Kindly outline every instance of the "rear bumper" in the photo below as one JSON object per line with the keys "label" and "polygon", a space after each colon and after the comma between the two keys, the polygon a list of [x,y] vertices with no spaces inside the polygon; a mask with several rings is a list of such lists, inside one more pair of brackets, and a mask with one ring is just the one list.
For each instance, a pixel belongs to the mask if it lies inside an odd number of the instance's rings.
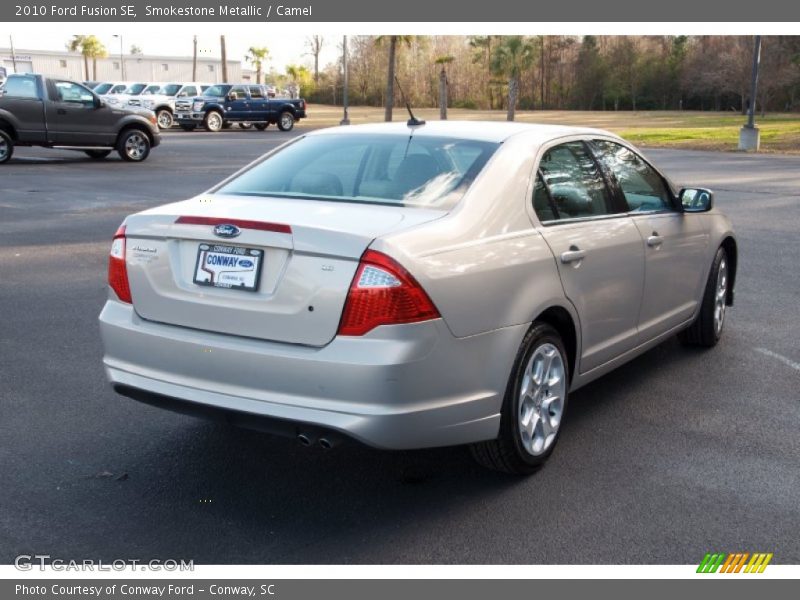
{"label": "rear bumper", "polygon": [[379,448],[402,449],[455,445],[495,438],[498,432],[502,399],[510,367],[526,326],[512,327],[466,338],[454,338],[441,320],[403,326],[381,327],[361,338],[337,337],[325,347],[313,348],[217,334],[141,320],[130,305],[109,299],[99,318],[105,350],[104,363],[108,379],[120,393],[150,403],[186,412],[223,414],[236,424],[251,415],[270,425],[257,428],[290,435],[314,429],[330,430]]}

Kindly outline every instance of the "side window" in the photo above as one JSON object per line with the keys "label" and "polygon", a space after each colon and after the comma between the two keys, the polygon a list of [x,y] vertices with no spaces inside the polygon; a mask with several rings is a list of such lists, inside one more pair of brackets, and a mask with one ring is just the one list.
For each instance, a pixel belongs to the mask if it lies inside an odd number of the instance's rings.
{"label": "side window", "polygon": [[35,78],[24,76],[13,76],[8,79],[5,85],[5,93],[7,97],[28,98],[36,99],[38,96]]}
{"label": "side window", "polygon": [[235,86],[230,90],[229,95],[236,94],[237,99],[241,100],[247,98],[247,94],[246,90],[244,86]]}
{"label": "side window", "polygon": [[586,218],[611,214],[616,212],[603,177],[584,142],[576,141],[556,146],[547,151],[542,158],[537,183],[534,187],[534,208],[541,221],[559,219]]}
{"label": "side window", "polygon": [[250,95],[252,99],[259,99],[263,98],[263,95],[262,90],[260,86],[251,86],[249,87],[250,93]]}
{"label": "side window", "polygon": [[198,95],[197,90],[194,86],[185,86],[187,87],[183,88],[182,93],[184,93],[188,96],[194,96]]}
{"label": "side window", "polygon": [[598,157],[616,177],[624,195],[630,211],[645,211],[664,210],[670,208],[670,193],[662,177],[642,159],[636,154],[627,148],[619,144],[605,140],[594,140],[593,144],[597,150]]}
{"label": "side window", "polygon": [[94,96],[84,87],[71,82],[61,81],[56,81],[55,86],[58,95],[58,99],[62,102],[76,103],[90,106],[94,106]]}

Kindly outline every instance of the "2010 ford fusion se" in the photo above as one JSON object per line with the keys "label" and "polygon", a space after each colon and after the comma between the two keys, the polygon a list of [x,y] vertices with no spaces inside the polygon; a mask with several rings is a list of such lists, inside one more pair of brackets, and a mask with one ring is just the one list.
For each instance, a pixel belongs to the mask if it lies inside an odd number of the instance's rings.
{"label": "2010 ford fusion se", "polygon": [[417,125],[412,122],[326,129],[303,135],[276,149],[200,196],[128,216],[113,238],[109,268],[110,296],[100,316],[106,373],[117,393],[164,408],[224,418],[230,422],[294,436],[303,443],[329,447],[348,437],[379,448],[403,449],[470,444],[476,459],[490,468],[521,474],[533,472],[553,452],[567,408],[569,393],[676,334],[687,344],[714,346],[721,337],[727,306],[732,305],[738,250],[730,221],[715,208],[709,189],[677,189],[627,142],[601,130],[511,123],[440,122]]}

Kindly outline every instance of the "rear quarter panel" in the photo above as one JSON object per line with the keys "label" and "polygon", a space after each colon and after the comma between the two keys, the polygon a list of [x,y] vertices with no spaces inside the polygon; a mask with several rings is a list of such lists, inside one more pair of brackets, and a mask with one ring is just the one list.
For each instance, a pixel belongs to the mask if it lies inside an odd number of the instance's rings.
{"label": "rear quarter panel", "polygon": [[428,293],[455,337],[464,337],[498,329],[532,322],[541,312],[552,306],[562,306],[568,310],[577,324],[574,309],[565,298],[554,257],[547,244],[533,225],[526,211],[526,201],[536,150],[523,136],[515,136],[504,142],[460,202],[447,217],[376,240],[374,248],[392,255],[411,271]]}

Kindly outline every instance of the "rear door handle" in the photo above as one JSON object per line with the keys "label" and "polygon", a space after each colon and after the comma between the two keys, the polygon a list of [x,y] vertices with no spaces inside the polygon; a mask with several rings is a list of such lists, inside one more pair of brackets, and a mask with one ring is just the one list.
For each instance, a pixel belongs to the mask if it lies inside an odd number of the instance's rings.
{"label": "rear door handle", "polygon": [[586,255],[586,251],[580,249],[576,246],[571,246],[569,250],[562,253],[560,257],[563,264],[567,264],[583,260]]}
{"label": "rear door handle", "polygon": [[650,247],[656,247],[660,246],[663,242],[663,238],[659,236],[657,232],[653,232],[652,235],[647,238],[647,245]]}

